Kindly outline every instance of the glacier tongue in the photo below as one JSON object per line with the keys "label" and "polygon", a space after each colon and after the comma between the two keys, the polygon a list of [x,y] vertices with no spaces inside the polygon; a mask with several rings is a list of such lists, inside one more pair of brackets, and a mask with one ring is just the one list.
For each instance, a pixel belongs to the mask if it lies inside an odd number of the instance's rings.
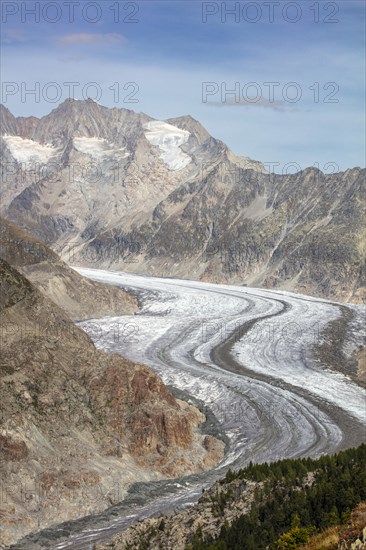
{"label": "glacier tongue", "polygon": [[192,161],[191,157],[182,151],[179,147],[188,141],[190,134],[189,132],[176,127],[162,121],[150,121],[144,125],[146,129],[145,136],[152,145],[158,146],[161,151],[160,157],[165,163],[170,170],[178,170],[184,168]]}

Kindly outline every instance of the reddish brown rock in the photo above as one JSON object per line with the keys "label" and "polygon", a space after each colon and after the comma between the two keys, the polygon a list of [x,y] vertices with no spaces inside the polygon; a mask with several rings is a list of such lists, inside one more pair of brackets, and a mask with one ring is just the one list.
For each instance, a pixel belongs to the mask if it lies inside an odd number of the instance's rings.
{"label": "reddish brown rock", "polygon": [[13,543],[32,530],[38,530],[53,524],[101,511],[123,499],[130,484],[139,481],[148,481],[200,472],[213,466],[223,456],[223,443],[209,444],[198,428],[206,419],[196,408],[175,398],[156,374],[144,366],[135,364],[117,355],[112,356],[97,350],[88,335],[73,324],[64,312],[44,296],[18,272],[0,259],[0,274],[2,278],[3,301],[0,305],[0,333],[3,362],[0,366],[0,388],[3,414],[0,426],[2,457],[0,473],[5,482],[2,493],[10,515],[2,534],[5,541]]}
{"label": "reddish brown rock", "polygon": [[28,456],[28,449],[24,441],[18,441],[14,440],[11,436],[0,434],[0,460],[11,461],[18,461],[24,459]]}

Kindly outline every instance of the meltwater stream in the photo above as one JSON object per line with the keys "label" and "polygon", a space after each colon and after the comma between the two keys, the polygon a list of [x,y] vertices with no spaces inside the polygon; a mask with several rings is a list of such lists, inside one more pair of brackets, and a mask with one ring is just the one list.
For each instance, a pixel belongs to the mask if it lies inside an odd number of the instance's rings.
{"label": "meltwater stream", "polygon": [[[161,279],[100,270],[78,269],[83,275],[102,282],[121,286],[136,293],[143,307],[138,315],[90,320],[80,323],[100,348],[148,365],[160,375],[166,384],[201,406],[209,420],[207,428],[211,433],[222,434],[227,444],[225,458],[215,469],[205,473],[172,480],[133,485],[127,498],[120,504],[98,515],[60,525],[27,538],[26,545],[18,548],[60,548],[92,549],[95,542],[101,542],[138,519],[179,509],[197,501],[204,488],[223,476],[229,467],[235,469],[245,465],[251,460],[259,462],[307,455],[316,456],[365,442],[366,403],[364,391],[344,375],[325,369],[314,360],[312,351],[319,342],[321,332],[328,323],[341,315],[339,305],[319,299],[283,292],[171,279]],[[354,314],[356,328],[366,310],[360,306],[349,306]],[[356,329],[348,346],[356,346],[362,334]]]}

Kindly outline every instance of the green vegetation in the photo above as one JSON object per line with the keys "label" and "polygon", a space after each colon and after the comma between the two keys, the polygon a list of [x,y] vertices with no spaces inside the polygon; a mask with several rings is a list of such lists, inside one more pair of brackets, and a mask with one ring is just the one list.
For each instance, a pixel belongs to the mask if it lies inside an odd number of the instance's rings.
{"label": "green vegetation", "polygon": [[280,461],[270,464],[251,464],[246,468],[234,473],[230,470],[222,483],[229,483],[235,479],[245,479],[261,482],[260,490],[256,491],[253,505],[249,514],[240,516],[229,527],[226,522],[216,540],[205,540],[201,533],[196,533],[187,549],[192,550],[280,550],[295,549],[306,543],[311,535],[346,521],[352,509],[359,503],[366,500],[366,443],[355,449],[350,449],[333,456],[323,456],[316,460],[310,458]]}
{"label": "green vegetation", "polygon": [[294,550],[300,546],[308,542],[309,538],[314,532],[314,527],[301,527],[300,525],[301,521],[298,515],[295,515],[292,525],[291,530],[286,533],[282,534],[277,542],[277,548],[280,550]]}

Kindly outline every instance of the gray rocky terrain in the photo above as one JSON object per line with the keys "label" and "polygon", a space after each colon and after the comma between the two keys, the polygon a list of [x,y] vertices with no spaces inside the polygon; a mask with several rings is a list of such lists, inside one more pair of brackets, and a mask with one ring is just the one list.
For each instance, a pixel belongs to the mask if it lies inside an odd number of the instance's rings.
{"label": "gray rocky terrain", "polygon": [[295,174],[279,175],[267,172],[262,163],[234,155],[224,143],[210,136],[200,123],[188,115],[159,122],[144,114],[124,109],[108,109],[90,100],[84,101],[67,100],[44,118],[16,118],[3,106],[2,157],[3,190],[1,200],[3,215],[49,245],[69,263],[81,266],[101,267],[162,276],[172,276],[285,289],[346,301],[361,302],[365,299],[365,169],[351,168],[344,172],[325,174],[313,166]]}
{"label": "gray rocky terrain", "polygon": [[4,219],[0,217],[0,256],[24,275],[49,298],[65,311],[72,319],[81,320],[87,318],[133,314],[138,308],[136,299],[120,288],[98,284],[80,275],[68,266],[65,262],[61,261],[57,254],[40,241],[24,232],[18,227]]}

